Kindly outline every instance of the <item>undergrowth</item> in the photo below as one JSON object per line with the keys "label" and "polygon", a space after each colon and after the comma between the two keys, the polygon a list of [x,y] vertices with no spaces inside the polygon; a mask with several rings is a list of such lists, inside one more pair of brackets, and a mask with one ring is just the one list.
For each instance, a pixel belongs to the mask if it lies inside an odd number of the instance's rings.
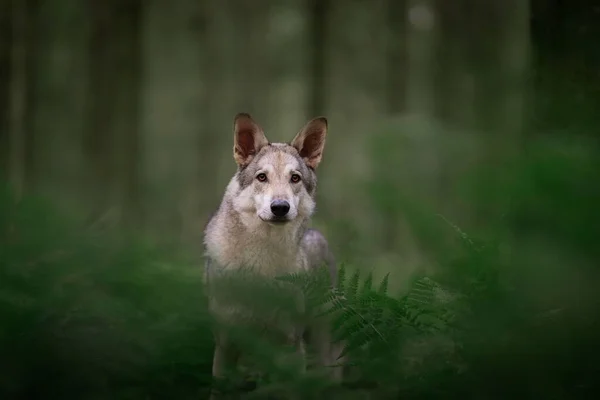
{"label": "undergrowth", "polygon": [[[389,275],[375,281],[368,268],[340,267],[337,287],[330,288],[324,274],[281,276],[278,282],[304,292],[309,318],[329,321],[334,339],[343,345],[345,380],[341,385],[330,384],[311,368],[306,375],[293,374],[275,361],[286,349],[267,340],[264,332],[242,327],[233,334],[250,355],[242,364],[245,372],[262,371],[256,389],[242,394],[248,398],[408,398],[412,399],[455,398],[590,398],[597,388],[600,297],[595,289],[598,275],[592,264],[598,249],[583,230],[597,231],[583,216],[598,207],[589,198],[597,193],[572,183],[573,174],[545,174],[546,168],[557,169],[547,156],[513,187],[506,187],[515,200],[506,221],[510,235],[478,237],[438,219],[437,231],[450,233],[455,240],[453,251],[436,260],[440,267],[434,276],[417,276],[402,297],[388,291]],[[216,322],[209,317],[199,264],[186,259],[175,249],[161,249],[120,233],[87,231],[57,215],[45,202],[30,197],[17,202],[6,189],[0,197],[0,397],[7,399],[121,399],[204,398],[210,393],[213,340],[211,329]],[[292,307],[280,294],[266,290],[265,282],[245,279],[224,293],[244,297],[245,306],[252,302],[271,311],[277,307]],[[574,212],[556,212],[564,203],[566,190],[585,197]],[[549,210],[539,206],[538,197],[552,196],[553,208]],[[574,253],[583,265],[562,263],[571,260]],[[548,236],[547,224],[555,227]],[[566,162],[560,170],[574,166]]]}

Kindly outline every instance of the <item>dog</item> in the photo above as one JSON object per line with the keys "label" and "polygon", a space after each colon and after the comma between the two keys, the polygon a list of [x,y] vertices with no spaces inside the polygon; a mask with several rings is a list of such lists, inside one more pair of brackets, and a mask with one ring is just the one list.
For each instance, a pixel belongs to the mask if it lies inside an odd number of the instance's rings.
{"label": "dog", "polygon": [[[219,294],[212,281],[222,272],[234,271],[240,268],[249,267],[263,279],[269,280],[283,274],[315,271],[323,266],[327,266],[332,287],[336,284],[337,271],[333,255],[324,236],[316,230],[308,228],[308,223],[315,210],[315,196],[317,184],[316,170],[322,159],[329,124],[325,117],[314,118],[305,124],[290,143],[270,143],[262,129],[249,114],[241,113],[235,116],[233,126],[234,141],[233,156],[238,168],[227,187],[221,203],[204,230],[204,239],[206,262],[204,276],[208,294],[209,308],[213,315],[234,321],[232,310],[220,306],[216,298]],[[225,332],[216,328],[212,372],[214,379],[222,378],[226,370],[236,367],[241,351],[227,336]],[[323,366],[332,365],[337,358],[335,353],[339,351],[331,342],[328,326],[318,323],[310,327],[310,336],[317,350],[318,365]],[[302,361],[302,371],[305,355],[303,335],[308,327],[293,323],[286,332]],[[341,380],[341,369],[330,368],[330,376],[337,381]]]}

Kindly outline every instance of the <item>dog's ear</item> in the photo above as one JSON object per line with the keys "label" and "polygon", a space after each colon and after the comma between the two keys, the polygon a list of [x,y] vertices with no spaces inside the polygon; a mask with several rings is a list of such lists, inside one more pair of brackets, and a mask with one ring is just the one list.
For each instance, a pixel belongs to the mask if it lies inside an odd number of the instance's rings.
{"label": "dog's ear", "polygon": [[255,123],[251,116],[246,113],[238,113],[234,119],[234,159],[239,166],[244,166],[248,165],[259,150],[269,143],[263,131],[257,123]]}
{"label": "dog's ear", "polygon": [[296,148],[301,156],[309,167],[315,170],[321,161],[326,138],[328,125],[327,119],[324,117],[317,117],[308,122],[298,133],[291,143],[292,146]]}

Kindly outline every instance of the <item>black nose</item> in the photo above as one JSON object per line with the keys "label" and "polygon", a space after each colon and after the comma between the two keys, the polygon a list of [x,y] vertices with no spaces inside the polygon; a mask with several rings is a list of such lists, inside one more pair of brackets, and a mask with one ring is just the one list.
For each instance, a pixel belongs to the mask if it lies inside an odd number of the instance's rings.
{"label": "black nose", "polygon": [[277,217],[282,217],[286,215],[289,211],[290,210],[290,206],[288,202],[284,200],[273,200],[270,207],[273,214]]}

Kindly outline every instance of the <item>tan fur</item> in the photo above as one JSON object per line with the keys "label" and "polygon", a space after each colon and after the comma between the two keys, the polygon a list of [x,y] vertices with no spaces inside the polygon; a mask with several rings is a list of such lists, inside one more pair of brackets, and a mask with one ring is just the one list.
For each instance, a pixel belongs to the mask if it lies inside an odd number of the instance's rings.
{"label": "tan fur", "polygon": [[[309,270],[325,265],[329,266],[333,283],[336,274],[334,261],[324,237],[318,231],[307,229],[307,224],[315,209],[316,169],[321,160],[327,131],[327,122],[325,118],[316,118],[306,124],[297,134],[291,144],[269,143],[263,131],[248,114],[238,114],[234,120],[234,157],[239,169],[228,185],[218,210],[206,227],[204,241],[208,260],[205,273],[211,311],[219,318],[231,321],[234,312],[244,312],[240,307],[222,307],[217,300],[218,294],[211,282],[220,272],[231,271],[244,267],[250,267],[266,279],[271,279],[278,275]],[[235,366],[240,351],[217,329],[215,354],[213,362],[213,376],[221,377],[228,366]],[[314,335],[322,364],[330,364],[333,359],[328,333],[322,328]],[[304,346],[302,339],[303,327],[291,324],[289,335],[300,355],[304,357]],[[273,202],[286,202],[290,209],[284,217],[277,216],[272,208]],[[292,175],[299,175],[301,179],[298,183],[292,180]]]}
{"label": "tan fur", "polygon": [[[211,222],[211,235],[206,236],[207,255],[224,269],[234,269],[240,267],[257,267],[263,275],[273,276],[305,269],[305,256],[302,248],[297,246],[304,218],[309,217],[314,208],[314,202],[311,198],[304,195],[296,195],[283,184],[276,184],[258,194],[252,186],[240,191],[238,180],[234,178],[230,182],[227,188],[225,197],[232,199],[225,203],[220,211]],[[273,226],[256,217],[256,214],[264,214],[273,197],[289,197],[295,211],[300,218],[295,219],[283,226]],[[239,219],[232,220],[228,215],[229,211],[238,214]]]}

